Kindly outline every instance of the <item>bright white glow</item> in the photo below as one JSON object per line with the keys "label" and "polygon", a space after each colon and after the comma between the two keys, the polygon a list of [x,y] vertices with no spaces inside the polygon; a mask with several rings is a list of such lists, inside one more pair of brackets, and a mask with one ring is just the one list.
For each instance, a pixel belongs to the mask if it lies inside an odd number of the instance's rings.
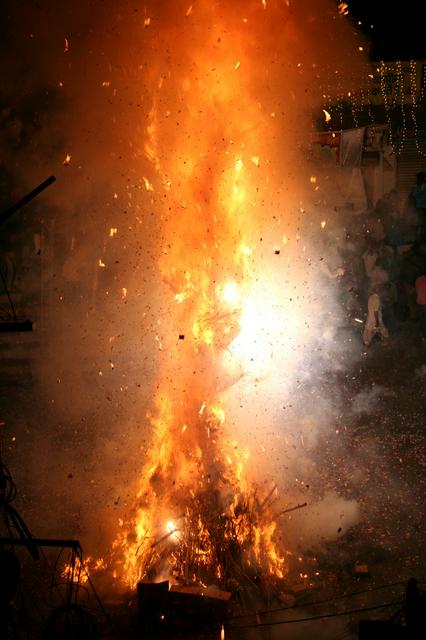
{"label": "bright white glow", "polygon": [[235,282],[229,282],[224,286],[222,294],[224,301],[228,304],[234,306],[238,304],[240,300],[240,294],[238,286]]}
{"label": "bright white glow", "polygon": [[300,307],[285,288],[271,278],[266,277],[258,283],[242,304],[242,312],[240,320],[241,331],[229,347],[229,351],[232,357],[238,360],[245,374],[258,378],[267,376],[278,366],[282,365],[283,361],[290,360],[290,353],[304,328],[302,313]]}
{"label": "bright white glow", "polygon": [[169,539],[170,538],[176,542],[179,541],[178,529],[177,528],[176,523],[172,521],[168,521],[166,525],[166,530],[169,535]]}

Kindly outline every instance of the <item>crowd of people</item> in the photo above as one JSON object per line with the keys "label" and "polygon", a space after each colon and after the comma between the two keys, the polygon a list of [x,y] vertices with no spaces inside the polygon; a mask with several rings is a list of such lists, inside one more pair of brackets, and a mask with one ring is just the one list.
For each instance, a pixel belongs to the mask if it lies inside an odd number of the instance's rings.
{"label": "crowd of people", "polygon": [[338,278],[341,302],[349,320],[363,323],[362,339],[366,346],[377,340],[385,341],[399,330],[402,324],[409,321],[415,324],[422,340],[426,340],[426,173],[418,172],[416,185],[403,203],[396,190],[390,191],[378,201],[373,211],[361,216],[353,216],[346,226],[343,240],[338,245],[340,264],[334,271]]}

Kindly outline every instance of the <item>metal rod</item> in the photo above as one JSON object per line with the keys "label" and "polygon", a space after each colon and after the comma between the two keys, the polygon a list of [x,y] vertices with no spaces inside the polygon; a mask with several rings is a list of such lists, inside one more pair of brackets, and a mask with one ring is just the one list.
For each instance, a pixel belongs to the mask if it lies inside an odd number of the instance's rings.
{"label": "metal rod", "polygon": [[4,289],[8,298],[9,303],[11,308],[14,322],[16,322],[17,318],[15,310],[10,294],[9,290],[7,286],[6,278],[3,273],[3,272],[0,266],[0,277],[2,281]]}
{"label": "metal rod", "polygon": [[53,183],[57,179],[53,176],[51,176],[41,183],[34,189],[22,198],[10,208],[0,214],[0,225],[4,222],[10,217],[18,210],[37,196],[41,192]]}
{"label": "metal rod", "polygon": [[0,321],[0,333],[21,332],[27,332],[32,331],[32,321],[28,320],[22,321],[17,320],[15,321],[8,321],[4,322]]}
{"label": "metal rod", "polygon": [[288,513],[301,508],[306,507],[308,503],[304,502],[306,503],[296,505],[296,506],[289,508],[279,512],[278,516]]}
{"label": "metal rod", "polygon": [[32,537],[28,539],[5,537],[0,537],[0,545],[22,546],[56,547],[76,549],[80,549],[80,544],[78,540],[68,539],[54,539],[36,538]]}

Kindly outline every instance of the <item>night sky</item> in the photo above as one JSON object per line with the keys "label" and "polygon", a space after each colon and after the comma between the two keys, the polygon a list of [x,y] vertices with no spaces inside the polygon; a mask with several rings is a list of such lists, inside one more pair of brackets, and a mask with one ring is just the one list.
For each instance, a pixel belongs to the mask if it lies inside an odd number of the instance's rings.
{"label": "night sky", "polygon": [[417,0],[404,2],[390,2],[386,0],[349,0],[349,16],[355,24],[359,21],[363,24],[358,27],[367,36],[371,43],[369,54],[373,60],[388,60],[399,59],[403,60],[416,59],[421,60],[426,57],[424,22],[422,18],[422,3]]}

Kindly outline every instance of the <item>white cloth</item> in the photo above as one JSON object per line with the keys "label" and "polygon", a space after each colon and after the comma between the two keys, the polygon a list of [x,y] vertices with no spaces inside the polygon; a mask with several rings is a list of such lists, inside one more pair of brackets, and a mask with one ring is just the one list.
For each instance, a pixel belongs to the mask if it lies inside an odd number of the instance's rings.
{"label": "white cloth", "polygon": [[362,152],[365,132],[365,127],[361,127],[355,129],[345,130],[341,131],[340,149],[339,157],[341,166],[352,167],[361,167]]}
{"label": "white cloth", "polygon": [[365,345],[368,346],[375,335],[379,335],[383,339],[389,337],[389,333],[383,322],[380,297],[377,293],[372,293],[368,299],[368,311],[367,318],[363,334],[363,340]]}

